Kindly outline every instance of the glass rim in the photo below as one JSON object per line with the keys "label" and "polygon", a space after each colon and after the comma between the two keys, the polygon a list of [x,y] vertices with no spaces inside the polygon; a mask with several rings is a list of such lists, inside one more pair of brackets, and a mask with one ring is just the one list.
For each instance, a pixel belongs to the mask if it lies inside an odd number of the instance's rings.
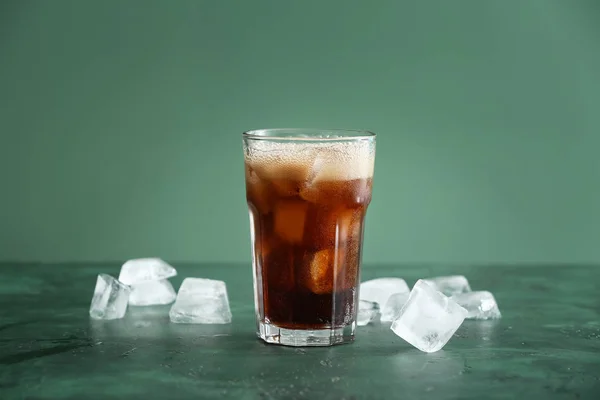
{"label": "glass rim", "polygon": [[351,129],[343,129],[335,128],[329,129],[307,128],[269,128],[267,129],[259,129],[246,131],[242,133],[243,138],[252,140],[279,141],[319,142],[326,141],[349,141],[370,140],[375,139],[376,133],[367,130]]}

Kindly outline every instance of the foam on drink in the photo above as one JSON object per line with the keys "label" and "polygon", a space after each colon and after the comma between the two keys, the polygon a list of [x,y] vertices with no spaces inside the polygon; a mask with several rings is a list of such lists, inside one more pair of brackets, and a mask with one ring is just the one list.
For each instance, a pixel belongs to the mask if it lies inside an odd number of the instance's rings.
{"label": "foam on drink", "polygon": [[287,142],[279,143],[268,141],[257,141],[247,151],[245,155],[246,164],[255,171],[260,178],[275,179],[285,178],[300,181],[310,182],[324,180],[337,181],[372,178],[374,170],[375,148],[372,142],[364,141],[304,143],[306,142]]}

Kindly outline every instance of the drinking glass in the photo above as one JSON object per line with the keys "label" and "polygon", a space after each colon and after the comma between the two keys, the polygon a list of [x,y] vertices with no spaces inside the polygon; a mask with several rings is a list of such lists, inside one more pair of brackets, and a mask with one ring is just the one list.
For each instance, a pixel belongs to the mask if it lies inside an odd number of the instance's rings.
{"label": "drinking glass", "polygon": [[365,215],[371,199],[375,154],[376,134],[367,131],[314,129],[265,129],[245,132],[243,138],[247,203],[249,209],[257,335],[265,342],[292,346],[326,346],[354,341]]}

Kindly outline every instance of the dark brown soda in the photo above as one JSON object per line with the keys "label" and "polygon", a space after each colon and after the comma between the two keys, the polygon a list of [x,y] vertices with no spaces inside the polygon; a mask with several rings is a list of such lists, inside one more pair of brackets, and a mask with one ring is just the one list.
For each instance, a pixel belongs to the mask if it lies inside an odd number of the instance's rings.
{"label": "dark brown soda", "polygon": [[351,322],[358,301],[357,293],[365,212],[371,200],[372,179],[331,180],[308,183],[307,179],[284,173],[261,177],[260,171],[246,164],[246,185],[253,235],[253,254],[258,296],[263,298],[258,300],[260,317],[264,322],[288,329],[320,329],[344,326]]}

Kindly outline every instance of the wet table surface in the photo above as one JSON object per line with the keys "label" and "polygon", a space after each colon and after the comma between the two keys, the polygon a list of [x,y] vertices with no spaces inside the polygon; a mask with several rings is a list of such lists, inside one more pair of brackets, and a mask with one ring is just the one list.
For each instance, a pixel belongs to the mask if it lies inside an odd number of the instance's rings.
{"label": "wet table surface", "polygon": [[180,325],[168,322],[168,307],[130,307],[124,319],[111,321],[90,321],[88,311],[97,273],[118,274],[119,264],[51,265],[0,264],[0,399],[105,399],[109,398],[280,399],[455,399],[535,398],[540,399],[600,399],[600,266],[535,266],[461,267],[425,266],[367,266],[363,268],[362,279],[386,276],[403,276],[411,286],[420,277],[460,273],[467,276],[473,288],[493,291],[504,315],[500,321],[466,321],[443,350],[432,354],[422,353],[394,335],[387,325],[360,327],[355,343],[325,348],[292,348],[264,344],[255,337],[251,274],[249,265],[176,265],[179,275],[172,280],[176,289],[184,277],[206,277],[227,281],[234,323],[224,326]]}

